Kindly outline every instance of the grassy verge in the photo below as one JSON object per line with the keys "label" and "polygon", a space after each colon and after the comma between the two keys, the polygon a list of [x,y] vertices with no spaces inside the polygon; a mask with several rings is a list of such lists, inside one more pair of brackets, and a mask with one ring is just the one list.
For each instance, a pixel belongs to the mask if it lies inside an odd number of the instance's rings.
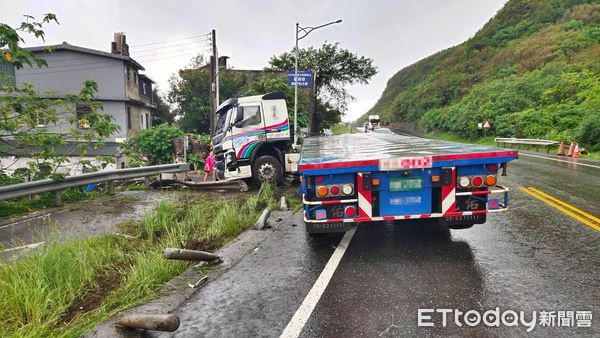
{"label": "grassy verge", "polygon": [[[464,138],[448,133],[428,133],[425,137],[441,140],[453,142],[475,144],[491,146],[496,146],[496,143],[494,141],[495,137],[493,136],[476,139],[470,139]],[[582,154],[581,158],[600,160],[600,151],[592,151],[586,154]],[[551,146],[549,153],[552,154],[556,154],[559,146]],[[546,152],[546,148],[540,147],[541,152]],[[534,151],[536,148],[525,148],[523,149]]]}
{"label": "grassy verge", "polygon": [[332,134],[343,134],[350,133],[351,131],[351,129],[347,126],[344,124],[338,124],[331,127]]}
{"label": "grassy verge", "polygon": [[[17,200],[0,201],[0,219],[23,215],[28,213],[46,208],[55,207],[55,199],[53,193],[46,193],[37,196],[15,199]],[[87,193],[81,189],[74,188],[63,191],[62,197],[64,203],[70,203],[83,200],[97,198],[101,196],[107,196],[97,191]]]}
{"label": "grassy verge", "polygon": [[145,302],[154,297],[156,288],[189,268],[190,264],[179,261],[167,261],[161,256],[165,247],[177,247],[212,250],[232,239],[255,222],[263,208],[276,203],[271,187],[262,190],[260,195],[239,198],[207,198],[201,195],[189,195],[179,201],[161,201],[153,211],[146,214],[141,220],[122,223],[120,232],[133,237],[110,235],[59,243],[55,240],[42,250],[22,259],[0,265],[0,337],[19,336],[31,337],[54,336],[64,337],[79,336],[116,313]]}

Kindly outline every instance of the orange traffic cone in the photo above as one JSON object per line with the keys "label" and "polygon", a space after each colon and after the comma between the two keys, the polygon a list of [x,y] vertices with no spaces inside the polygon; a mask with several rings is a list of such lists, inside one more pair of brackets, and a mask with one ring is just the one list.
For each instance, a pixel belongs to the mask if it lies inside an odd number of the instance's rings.
{"label": "orange traffic cone", "polygon": [[579,158],[581,156],[580,151],[580,147],[579,149],[578,143],[576,143],[572,158]]}
{"label": "orange traffic cone", "polygon": [[561,156],[565,156],[565,152],[564,154],[565,149],[565,145],[563,141],[562,140],[557,151],[556,155]]}
{"label": "orange traffic cone", "polygon": [[571,142],[571,144],[567,153],[567,156],[572,156],[573,154],[573,153],[575,146],[575,142]]}

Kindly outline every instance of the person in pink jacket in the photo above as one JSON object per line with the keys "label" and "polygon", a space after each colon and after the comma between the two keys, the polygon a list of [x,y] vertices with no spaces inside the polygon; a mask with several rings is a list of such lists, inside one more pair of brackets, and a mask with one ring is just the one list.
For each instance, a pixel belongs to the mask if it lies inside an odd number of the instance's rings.
{"label": "person in pink jacket", "polygon": [[214,171],[215,160],[214,155],[214,150],[211,150],[210,154],[209,155],[205,160],[204,175],[204,180],[205,182],[209,174],[212,175],[214,180],[216,181],[216,179]]}

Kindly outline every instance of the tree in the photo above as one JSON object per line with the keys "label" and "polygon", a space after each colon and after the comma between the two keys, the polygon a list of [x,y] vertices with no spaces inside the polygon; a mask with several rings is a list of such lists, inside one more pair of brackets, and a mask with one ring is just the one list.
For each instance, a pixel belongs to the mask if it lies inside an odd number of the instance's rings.
{"label": "tree", "polygon": [[[338,43],[325,43],[318,50],[312,47],[299,49],[299,69],[309,69],[316,72],[315,82],[317,102],[316,107],[311,113],[311,133],[318,133],[322,128],[331,126],[331,121],[340,121],[342,115],[347,109],[348,103],[355,98],[347,91],[347,86],[355,84],[366,84],[377,72],[372,59],[357,55],[346,49],[341,48]],[[287,70],[294,69],[294,51],[271,57],[269,62],[272,69],[281,70]]]}
{"label": "tree", "polygon": [[175,116],[171,109],[170,105],[166,102],[162,95],[160,94],[156,88],[154,88],[152,93],[153,97],[153,101],[156,105],[155,113],[152,118],[152,125],[167,124],[173,124],[175,121]]}
{"label": "tree", "polygon": [[[202,134],[209,133],[210,124],[209,120],[210,106],[210,81],[209,70],[203,57],[200,55],[193,59],[188,69],[180,70],[178,76],[173,75],[170,80],[170,89],[167,98],[168,101],[176,106],[174,113],[179,118],[178,123],[185,132],[193,132]],[[225,70],[221,70],[219,77],[219,85],[221,102],[228,98],[241,95],[243,89],[247,82],[246,76],[238,76],[232,72]]]}
{"label": "tree", "polygon": [[[9,155],[34,159],[29,168],[29,175],[37,179],[59,175],[57,171],[68,160],[66,156],[59,156],[56,149],[68,141],[79,146],[79,157],[78,164],[89,166],[89,162],[81,159],[90,147],[101,147],[103,138],[113,134],[119,127],[113,123],[110,115],[101,113],[102,105],[93,99],[99,88],[94,81],[86,81],[78,94],[59,99],[41,97],[32,85],[26,83],[20,88],[6,81],[0,83],[0,157]],[[27,15],[28,22],[24,22],[17,28],[13,28],[6,24],[0,22],[0,60],[20,69],[26,65],[42,67],[47,65],[46,61],[21,46],[24,41],[20,34],[29,34],[44,40],[43,25],[53,22],[58,23],[54,14],[46,14],[40,22]],[[66,133],[51,133],[50,128],[65,121],[72,126]],[[79,120],[74,108],[79,104],[84,104],[88,107],[85,116]],[[104,165],[110,159],[103,158]],[[80,128],[83,124],[87,128]]]}

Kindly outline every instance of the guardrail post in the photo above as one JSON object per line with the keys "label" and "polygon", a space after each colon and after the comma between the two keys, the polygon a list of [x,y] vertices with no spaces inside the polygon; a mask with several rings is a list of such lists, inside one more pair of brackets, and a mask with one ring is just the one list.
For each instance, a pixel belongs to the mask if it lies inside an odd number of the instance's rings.
{"label": "guardrail post", "polygon": [[149,187],[151,183],[150,178],[146,176],[145,178],[144,176],[144,185],[147,187]]}
{"label": "guardrail post", "polygon": [[61,206],[63,205],[62,196],[62,191],[60,190],[56,190],[55,192],[54,190],[55,201],[55,205],[57,206]]}
{"label": "guardrail post", "polygon": [[108,194],[111,195],[115,195],[115,181],[109,181],[108,184]]}

